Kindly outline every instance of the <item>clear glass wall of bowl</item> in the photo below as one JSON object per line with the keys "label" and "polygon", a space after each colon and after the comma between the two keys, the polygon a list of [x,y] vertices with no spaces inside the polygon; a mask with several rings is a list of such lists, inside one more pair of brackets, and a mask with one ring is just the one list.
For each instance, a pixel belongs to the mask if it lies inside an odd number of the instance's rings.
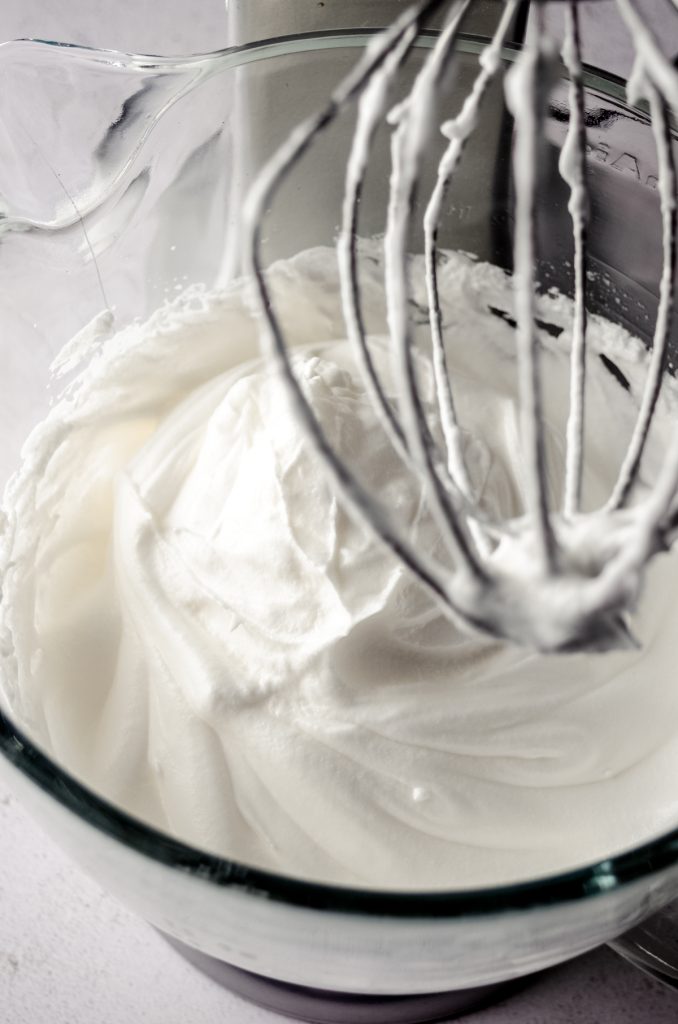
{"label": "clear glass wall of bowl", "polygon": [[[279,41],[177,62],[31,43],[8,44],[0,49],[0,410],[2,483],[17,462],[21,441],[46,410],[55,387],[48,368],[66,341],[86,329],[104,345],[110,310],[113,330],[148,314],[190,284],[224,282],[241,270],[241,202],[253,175],[295,122],[315,109],[339,77],[353,66],[367,38],[351,33]],[[187,847],[120,813],[42,755],[7,715],[0,719],[0,762],[16,790],[47,830],[99,881],[151,923],[193,947],[265,976],[338,991],[392,994],[444,991],[526,974],[593,947],[630,927],[678,892],[678,833],[570,875],[507,888],[412,895],[339,889],[266,874]],[[647,337],[651,332],[659,264],[659,210],[656,191],[656,159],[645,114],[627,109],[620,83],[589,76],[587,97],[592,185],[592,304]],[[499,81],[490,94],[447,204],[439,242],[511,268],[512,192],[510,165],[512,130]],[[335,240],[353,112],[347,113],[322,136],[281,190],[263,231],[268,261]],[[543,158],[545,181],[539,215],[543,283],[571,290],[571,254],[567,245],[567,193],[557,177],[557,156],[568,124],[564,83],[555,90]],[[389,139],[385,131],[377,140],[361,207],[361,233],[383,232]],[[466,38],[443,104],[446,118],[457,112],[474,74],[480,43]],[[421,195],[430,184],[443,140],[433,143]],[[409,82],[431,43],[424,38],[412,54]],[[421,248],[416,231],[410,245]]]}

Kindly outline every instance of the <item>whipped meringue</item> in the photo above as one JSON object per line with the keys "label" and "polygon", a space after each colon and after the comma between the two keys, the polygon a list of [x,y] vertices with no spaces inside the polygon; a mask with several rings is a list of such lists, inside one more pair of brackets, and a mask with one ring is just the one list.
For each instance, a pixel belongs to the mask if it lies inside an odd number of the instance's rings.
{"label": "whipped meringue", "polygon": [[[354,885],[414,890],[487,886],[549,874],[611,856],[678,823],[678,798],[673,780],[678,760],[678,689],[672,679],[675,650],[674,554],[655,560],[634,626],[643,649],[615,654],[541,656],[454,627],[385,548],[339,505],[270,368],[258,355],[258,325],[250,310],[247,285],[239,280],[219,292],[192,288],[148,319],[116,333],[98,347],[24,446],[21,466],[6,490],[0,556],[2,570],[0,702],[59,764],[137,817],[211,852],[296,877]],[[307,395],[336,449],[425,544],[435,550],[436,534],[417,486],[385,439],[345,343],[335,254],[318,248],[273,266],[271,280]],[[500,269],[448,252],[440,276],[446,339],[472,480],[490,514],[517,515],[523,506],[510,282]],[[609,494],[632,431],[647,361],[644,347],[621,328],[593,316],[590,328],[585,504],[595,509]],[[549,475],[553,501],[562,494],[572,303],[560,295],[541,297]],[[377,359],[382,357],[386,330],[380,262],[368,246],[363,250],[365,316]],[[647,454],[648,467],[659,465],[676,412],[675,387],[666,387]],[[427,331],[423,261],[413,257],[411,270],[414,324]],[[599,357],[614,361],[616,377]]]}

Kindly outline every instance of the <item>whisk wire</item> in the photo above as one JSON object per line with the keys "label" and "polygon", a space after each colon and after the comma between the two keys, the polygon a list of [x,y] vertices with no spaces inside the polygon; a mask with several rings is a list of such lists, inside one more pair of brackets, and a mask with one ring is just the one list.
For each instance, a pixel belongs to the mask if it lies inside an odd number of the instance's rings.
{"label": "whisk wire", "polygon": [[539,148],[547,100],[548,55],[543,51],[542,6],[539,2],[535,18],[530,25],[522,58],[509,71],[506,78],[506,102],[515,120],[515,142],[513,164],[515,188],[515,214],[514,259],[517,347],[521,423],[527,469],[526,504],[533,524],[537,558],[545,575],[556,571],[557,546],[549,514],[546,495],[546,462],[542,386],[540,370],[540,343],[536,329],[536,201]]}
{"label": "whisk wire", "polygon": [[408,8],[389,29],[374,39],[353,71],[339,83],[326,106],[297,126],[263,167],[248,193],[243,212],[245,267],[253,282],[255,298],[263,319],[262,343],[281,374],[293,411],[320,457],[336,488],[355,515],[378,535],[395,556],[431,594],[440,606],[459,622],[470,620],[451,595],[448,572],[439,563],[417,548],[405,531],[395,523],[391,515],[356,478],[330,444],[315,415],[296,376],[282,326],[275,310],[262,259],[262,232],[265,213],[288,175],[315,140],[336,118],[347,103],[360,93],[410,26],[419,27],[423,19],[443,4],[446,0],[429,0]]}
{"label": "whisk wire", "polygon": [[[443,133],[451,139],[438,166],[437,178],[424,214],[425,269],[432,348],[432,361],[441,425],[446,452],[448,473],[470,502],[474,499],[462,448],[460,425],[458,419],[444,342],[438,278],[438,228],[444,203],[467,142],[476,125],[482,101],[500,66],[500,54],[514,17],[520,4],[520,0],[508,0],[493,39],[480,56],[480,70],[459,114],[451,121],[443,125]],[[478,546],[485,554],[489,552],[484,533],[477,520],[469,524]]]}
{"label": "whisk wire", "polygon": [[[638,592],[646,560],[665,545],[678,526],[678,432],[648,498],[626,508],[640,469],[666,366],[678,257],[677,173],[668,108],[678,94],[678,77],[649,31],[640,43],[636,85],[649,101],[658,153],[664,260],[653,352],[633,438],[610,503],[589,518],[581,514],[587,359],[587,189],[585,108],[580,26],[576,0],[568,0],[566,42],[562,56],[569,70],[571,118],[559,172],[570,187],[575,289],[563,512],[549,508],[540,338],[537,328],[537,211],[539,154],[556,54],[546,33],[543,0],[536,0],[525,44],[504,80],[506,106],[513,115],[514,283],[521,453],[526,464],[525,515],[493,523],[473,492],[446,349],[439,279],[438,227],[448,192],[488,90],[501,64],[502,48],[521,0],[507,0],[493,39],[481,54],[472,87],[458,114],[441,127],[448,138],[424,214],[425,273],[435,406],[442,433],[441,446],[432,423],[411,321],[408,244],[444,76],[448,73],[464,17],[474,0],[430,0],[411,5],[390,28],[373,39],[356,68],[338,85],[324,110],[303,122],[270,159],[249,192],[244,218],[255,298],[263,317],[262,339],[284,381],[292,409],[348,509],[361,520],[432,595],[447,617],[483,632],[545,650],[601,650],[634,646],[625,618]],[[377,416],[398,455],[417,478],[452,560],[433,558],[337,453],[312,409],[275,308],[262,263],[262,222],[280,187],[313,142],[353,100],[358,103],[357,124],[350,149],[337,250],[342,303],[349,340]],[[374,144],[385,115],[391,126],[391,172],[384,245],[386,311],[392,360],[392,378],[387,388],[369,342],[360,277],[359,209]],[[388,111],[399,73],[426,18],[445,3],[451,12],[405,99]],[[639,16],[634,0],[617,0],[617,6],[632,30]],[[601,556],[592,549],[606,536]]]}
{"label": "whisk wire", "polygon": [[[358,214],[373,141],[387,107],[390,88],[416,37],[416,25],[410,25],[393,44],[393,51],[384,62],[381,74],[373,76],[362,92],[358,106],[358,117],[347,165],[341,225],[337,243],[337,253],[343,311],[348,337],[356,357],[356,362],[383,429],[400,458],[422,478],[426,473],[412,456],[401,424],[387,396],[369,348],[363,314],[358,262]],[[449,492],[452,499],[469,515],[485,520],[452,478],[429,430],[424,423],[428,446],[432,451],[441,485]]]}
{"label": "whisk wire", "polygon": [[418,384],[413,355],[413,344],[408,311],[407,255],[411,220],[418,186],[421,163],[430,134],[430,127],[421,112],[434,112],[438,80],[454,47],[464,15],[471,0],[458,0],[429,58],[417,76],[407,102],[399,107],[390,120],[398,119],[392,141],[392,169],[386,231],[384,241],[387,314],[393,350],[394,375],[408,448],[419,465],[432,512],[438,523],[442,536],[456,561],[476,580],[485,580],[488,574],[478,559],[464,519],[443,486],[436,470],[435,455],[430,435],[425,428],[426,416]]}
{"label": "whisk wire", "polygon": [[400,39],[394,43],[393,51],[384,62],[382,74],[373,77],[363,92],[358,109],[357,124],[352,143],[346,172],[341,228],[337,243],[337,252],[344,316],[349,341],[353,347],[366,388],[387,435],[393,446],[403,460],[411,462],[407,441],[402,427],[383,388],[367,343],[366,332],[362,310],[361,293],[358,269],[358,212],[372,144],[388,102],[389,89],[416,36],[416,25],[412,24],[402,32]]}
{"label": "whisk wire", "polygon": [[585,108],[579,12],[577,0],[570,0],[566,7],[566,33],[563,51],[563,59],[570,76],[570,123],[567,138],[562,150],[559,167],[561,175],[570,187],[569,211],[572,221],[574,248],[574,312],[572,332],[570,374],[570,408],[566,431],[566,461],[563,512],[569,518],[579,512],[582,496],[584,453],[585,418],[587,305],[588,286],[587,273],[587,236],[588,194],[587,185]]}

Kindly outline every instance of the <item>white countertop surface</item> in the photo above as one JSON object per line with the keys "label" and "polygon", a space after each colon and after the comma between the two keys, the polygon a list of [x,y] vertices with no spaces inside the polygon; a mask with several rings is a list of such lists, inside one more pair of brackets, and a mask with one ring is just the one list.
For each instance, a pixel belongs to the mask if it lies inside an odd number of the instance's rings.
{"label": "white countertop surface", "polygon": [[[0,1021],[4,1024],[137,1024],[217,1024],[271,1024],[282,1019],[239,1000],[183,962],[158,935],[85,876],[41,833],[0,780]],[[223,0],[0,0],[0,40],[33,36],[140,52],[179,53],[212,49],[227,44]],[[674,1024],[678,1018],[678,995],[625,964],[608,950],[599,950],[544,975],[506,1002],[465,1019],[474,1024]]]}

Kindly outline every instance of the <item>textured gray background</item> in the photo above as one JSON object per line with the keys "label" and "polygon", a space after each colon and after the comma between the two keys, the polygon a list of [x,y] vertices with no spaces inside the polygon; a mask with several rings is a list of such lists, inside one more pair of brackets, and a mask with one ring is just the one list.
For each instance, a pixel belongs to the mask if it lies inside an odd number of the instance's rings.
{"label": "textured gray background", "polygon": [[[156,1024],[271,1024],[282,1019],[247,1005],[199,975],[175,956],[151,930],[80,873],[34,825],[0,781],[0,1021],[5,1024],[118,1024],[122,1021]],[[0,41],[20,37],[46,38],[136,52],[177,54],[215,49],[229,44],[222,0],[47,0],[0,0]],[[607,950],[600,950],[547,974],[510,1001],[466,1019],[472,1024],[674,1024],[678,1018],[678,995],[643,977]],[[609,39],[603,30],[590,54],[602,64],[622,74],[629,59],[624,45]],[[591,24],[604,22],[603,4],[591,10]],[[666,0],[652,0],[659,12]],[[300,5],[314,0],[294,0]]]}

